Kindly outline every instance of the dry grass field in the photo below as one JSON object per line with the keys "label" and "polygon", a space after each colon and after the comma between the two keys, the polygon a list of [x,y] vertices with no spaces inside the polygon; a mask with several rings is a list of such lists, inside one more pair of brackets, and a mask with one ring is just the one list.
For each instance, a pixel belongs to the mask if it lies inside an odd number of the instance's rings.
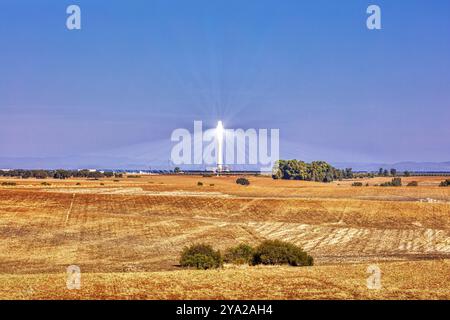
{"label": "dry grass field", "polygon": [[[44,180],[51,185],[43,185],[41,180],[0,179],[0,299],[116,299],[233,299],[371,299],[422,298],[429,299],[450,298],[450,189],[438,186],[443,177],[405,177],[402,182],[419,181],[419,187],[380,187],[375,185],[391,179],[385,178],[358,180],[370,186],[352,187],[353,181],[335,182],[330,184],[296,181],[275,181],[267,177],[249,177],[251,185],[247,187],[236,185],[235,177],[155,176],[132,178],[89,180],[84,179]],[[204,271],[182,270],[177,265],[180,252],[184,246],[204,241],[222,250],[242,242],[257,244],[265,239],[282,239],[298,244],[315,257],[316,266],[306,268],[280,267],[227,267],[222,270]],[[65,269],[70,265],[78,265],[83,273],[81,290],[67,290]],[[382,290],[367,290],[367,266],[376,263],[382,270]],[[3,181],[16,182],[16,186],[1,186]]]}

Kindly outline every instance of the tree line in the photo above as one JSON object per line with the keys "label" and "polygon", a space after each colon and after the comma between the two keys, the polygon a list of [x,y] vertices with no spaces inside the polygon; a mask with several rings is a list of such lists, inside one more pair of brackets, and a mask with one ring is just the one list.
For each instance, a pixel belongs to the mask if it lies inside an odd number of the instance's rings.
{"label": "tree line", "polygon": [[30,178],[42,179],[51,178],[57,179],[80,178],[91,178],[93,179],[114,177],[119,178],[123,175],[112,172],[104,172],[85,170],[65,170],[61,169],[55,170],[30,170],[16,169],[14,170],[7,170],[9,171],[0,170],[0,176],[9,177],[13,177],[25,179]]}
{"label": "tree line", "polygon": [[412,175],[408,170],[400,173],[395,168],[389,169],[381,168],[376,172],[353,172],[352,168],[338,169],[324,161],[314,161],[309,163],[299,160],[279,160],[275,166],[272,177],[275,179],[300,180],[322,182],[331,182],[335,180],[351,179],[356,178],[374,178],[375,176],[384,177],[394,177],[401,176],[408,177]]}
{"label": "tree line", "polygon": [[274,169],[273,178],[276,179],[299,180],[323,182],[330,182],[337,180],[350,179],[354,177],[354,174],[351,168],[341,169],[334,168],[333,166],[324,161],[315,161],[308,163],[298,160],[279,160]]}

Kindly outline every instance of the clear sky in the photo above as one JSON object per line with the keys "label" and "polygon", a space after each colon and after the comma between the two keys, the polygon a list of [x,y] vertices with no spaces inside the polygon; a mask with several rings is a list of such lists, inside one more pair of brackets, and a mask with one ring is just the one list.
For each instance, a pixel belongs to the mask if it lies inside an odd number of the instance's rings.
{"label": "clear sky", "polygon": [[[22,158],[23,167],[32,158],[90,159],[91,163],[108,166],[114,158],[123,158],[130,163],[155,163],[170,158],[170,133],[177,128],[192,128],[194,120],[201,120],[213,127],[220,118],[228,128],[279,128],[281,137],[281,157],[342,162],[450,161],[450,0],[371,1],[359,0],[247,0],[137,0],[129,1],[71,0],[0,0],[0,167],[2,158]],[[369,31],[366,27],[366,7],[375,3],[382,8],[382,31]],[[78,4],[82,11],[82,31],[66,30],[66,6]]]}

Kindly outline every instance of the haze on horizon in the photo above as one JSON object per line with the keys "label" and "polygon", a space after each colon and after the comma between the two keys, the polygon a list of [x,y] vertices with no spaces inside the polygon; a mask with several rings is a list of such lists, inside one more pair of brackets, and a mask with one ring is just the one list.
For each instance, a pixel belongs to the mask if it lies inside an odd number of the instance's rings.
{"label": "haze on horizon", "polygon": [[[212,128],[221,119],[227,128],[280,128],[281,157],[334,162],[369,163],[391,163],[403,161],[450,162],[450,2],[437,0],[431,7],[426,0],[395,1],[316,1],[272,0],[250,1],[227,0],[163,1],[76,1],[82,10],[82,31],[68,31],[65,26],[67,1],[43,1],[9,0],[0,2],[0,38],[2,45],[0,64],[0,168],[17,160],[21,167],[38,166],[52,162],[61,167],[128,163],[165,164],[170,156],[170,134],[176,128],[192,129],[194,120],[202,120]],[[375,3],[382,8],[382,31],[369,31],[366,27],[366,7]]]}

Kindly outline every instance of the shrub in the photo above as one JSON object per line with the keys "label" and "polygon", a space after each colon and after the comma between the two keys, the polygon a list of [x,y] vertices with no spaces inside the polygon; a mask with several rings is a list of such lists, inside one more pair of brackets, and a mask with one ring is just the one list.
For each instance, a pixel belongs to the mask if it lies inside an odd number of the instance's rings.
{"label": "shrub", "polygon": [[213,177],[213,175],[211,174],[203,174],[202,177],[207,178]]}
{"label": "shrub", "polygon": [[2,184],[0,185],[5,186],[16,186],[16,182],[2,182]]}
{"label": "shrub", "polygon": [[237,179],[236,182],[237,184],[241,185],[246,186],[250,185],[250,181],[246,178],[245,177],[241,177]]}
{"label": "shrub", "polygon": [[180,260],[180,265],[183,267],[192,267],[198,269],[203,269],[203,270],[221,267],[223,263],[222,258],[220,251],[214,251],[210,245],[202,244],[198,244],[188,247],[184,248]]}
{"label": "shrub", "polygon": [[304,251],[299,247],[293,244],[277,240],[267,240],[260,244],[255,250],[252,261],[253,265],[261,264],[268,265],[275,265],[288,264],[292,266],[312,266],[314,262],[312,257],[310,256]]}
{"label": "shrub", "polygon": [[210,184],[210,187],[214,187],[216,185],[214,184]]}
{"label": "shrub", "polygon": [[51,184],[47,182],[42,182],[41,185],[46,186],[50,186]]}
{"label": "shrub", "polygon": [[254,248],[249,245],[245,244],[241,244],[237,246],[227,249],[227,250],[224,256],[224,261],[228,263],[239,264],[251,264],[253,259],[254,252]]}
{"label": "shrub", "polygon": [[393,187],[402,186],[402,182],[401,178],[393,178],[391,182],[387,182],[380,184],[380,186],[385,187],[390,187],[395,186]]}
{"label": "shrub", "polygon": [[407,186],[414,187],[418,186],[418,182],[416,181],[412,181],[408,183]]}
{"label": "shrub", "polygon": [[445,179],[447,180],[442,181],[440,184],[441,188],[442,187],[450,186],[450,179]]}
{"label": "shrub", "polygon": [[201,181],[197,182],[197,186],[203,186],[203,182],[199,182]]}
{"label": "shrub", "polygon": [[78,182],[78,183],[75,184],[78,186],[80,186],[82,184]]}
{"label": "shrub", "polygon": [[141,178],[141,176],[137,175],[127,175],[127,178]]}
{"label": "shrub", "polygon": [[363,185],[363,183],[361,182],[354,182],[352,185],[352,186],[357,187],[362,187]]}

